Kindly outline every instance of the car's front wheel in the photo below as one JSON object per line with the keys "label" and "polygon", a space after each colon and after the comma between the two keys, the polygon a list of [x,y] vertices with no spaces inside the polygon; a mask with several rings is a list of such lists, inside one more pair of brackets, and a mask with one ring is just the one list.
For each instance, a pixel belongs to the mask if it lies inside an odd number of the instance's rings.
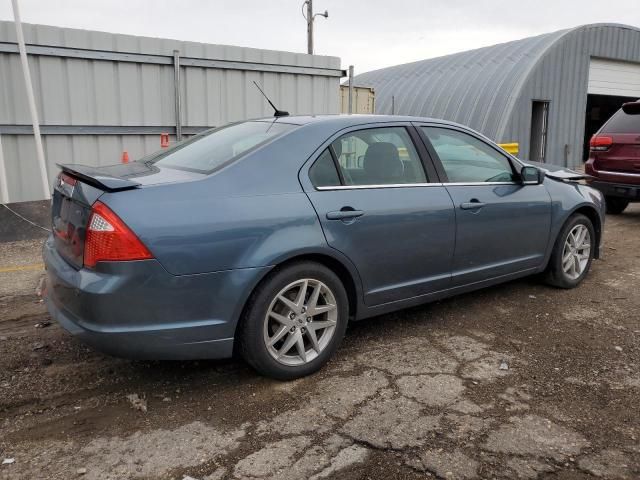
{"label": "car's front wheel", "polygon": [[560,288],[574,288],[584,279],[590,268],[593,259],[596,239],[595,231],[591,220],[583,214],[574,214],[566,222],[556,240],[546,273],[547,283]]}
{"label": "car's front wheel", "polygon": [[606,209],[607,213],[616,215],[621,213],[628,207],[629,201],[622,198],[616,197],[612,197],[608,196],[605,198],[606,204]]}
{"label": "car's front wheel", "polygon": [[348,299],[345,289],[337,275],[323,265],[313,262],[300,262],[277,270],[263,281],[250,298],[239,331],[240,352],[247,362],[255,369],[264,375],[283,380],[295,379],[313,373],[322,367],[334,353],[344,336],[348,319]]}

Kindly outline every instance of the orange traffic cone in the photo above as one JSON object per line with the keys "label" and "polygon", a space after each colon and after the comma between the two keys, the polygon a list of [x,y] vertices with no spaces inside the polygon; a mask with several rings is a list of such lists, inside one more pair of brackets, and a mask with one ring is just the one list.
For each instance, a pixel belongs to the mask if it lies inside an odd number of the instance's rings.
{"label": "orange traffic cone", "polygon": [[121,163],[129,163],[129,155],[127,151],[124,151],[122,155]]}

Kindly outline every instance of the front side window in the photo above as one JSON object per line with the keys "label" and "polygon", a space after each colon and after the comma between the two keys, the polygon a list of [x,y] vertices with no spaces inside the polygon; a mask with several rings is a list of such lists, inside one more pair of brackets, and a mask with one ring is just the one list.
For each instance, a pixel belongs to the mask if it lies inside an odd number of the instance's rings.
{"label": "front side window", "polygon": [[436,151],[450,183],[514,182],[514,173],[509,159],[482,141],[470,135],[460,131],[436,127],[421,127]]}
{"label": "front side window", "polygon": [[202,173],[209,173],[229,163],[250,150],[258,147],[270,140],[295,128],[295,125],[282,123],[255,121],[250,121],[231,125],[203,133],[178,144],[171,148],[157,153],[143,159],[141,161],[152,163],[156,165]]}
{"label": "front side window", "polygon": [[424,169],[417,152],[407,131],[404,127],[385,127],[360,130],[348,133],[333,142],[331,148],[338,162],[345,185],[381,185],[423,183],[427,181]]}

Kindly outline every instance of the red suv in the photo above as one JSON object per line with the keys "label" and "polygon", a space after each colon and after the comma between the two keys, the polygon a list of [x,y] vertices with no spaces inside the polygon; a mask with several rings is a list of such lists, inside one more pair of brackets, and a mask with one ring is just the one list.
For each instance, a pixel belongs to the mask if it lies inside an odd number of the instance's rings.
{"label": "red suv", "polygon": [[607,212],[613,214],[621,214],[630,202],[640,202],[640,101],[625,103],[600,129],[592,138],[590,142],[590,154],[585,166],[585,172],[593,178],[587,180],[591,185],[601,191],[606,197]]}

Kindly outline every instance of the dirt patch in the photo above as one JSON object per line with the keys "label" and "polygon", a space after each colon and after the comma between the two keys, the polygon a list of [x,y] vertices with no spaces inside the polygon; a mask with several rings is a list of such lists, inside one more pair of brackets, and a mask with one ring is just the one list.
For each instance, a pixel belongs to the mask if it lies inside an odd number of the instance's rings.
{"label": "dirt patch", "polygon": [[[603,259],[594,263],[592,273],[577,290],[553,290],[530,278],[352,325],[335,359],[317,375],[286,384],[261,378],[241,362],[136,362],[104,356],[79,343],[50,320],[34,291],[42,272],[33,270],[14,275],[2,273],[0,296],[0,460],[13,459],[0,467],[0,480],[33,479],[45,472],[48,479],[88,478],[181,479],[187,475],[197,479],[265,478],[418,479],[429,475],[444,478],[640,478],[640,420],[637,414],[640,386],[640,206],[633,206],[624,215],[608,218]],[[40,242],[26,241],[0,250],[0,265],[24,265],[39,261]],[[131,403],[130,397],[143,401],[147,412]]]}

